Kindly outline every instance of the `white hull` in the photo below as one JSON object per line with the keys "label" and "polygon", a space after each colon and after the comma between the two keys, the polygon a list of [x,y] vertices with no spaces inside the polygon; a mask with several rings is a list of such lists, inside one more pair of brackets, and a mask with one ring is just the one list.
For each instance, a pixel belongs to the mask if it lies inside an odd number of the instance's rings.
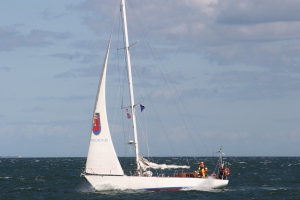
{"label": "white hull", "polygon": [[204,188],[202,189],[220,188],[224,187],[228,184],[228,180],[224,180],[209,178],[205,179],[201,178],[193,178],[171,177],[149,177],[127,176],[109,176],[87,175],[83,175],[93,187],[97,190],[128,189],[153,191],[166,190],[194,189],[192,188],[198,189]]}

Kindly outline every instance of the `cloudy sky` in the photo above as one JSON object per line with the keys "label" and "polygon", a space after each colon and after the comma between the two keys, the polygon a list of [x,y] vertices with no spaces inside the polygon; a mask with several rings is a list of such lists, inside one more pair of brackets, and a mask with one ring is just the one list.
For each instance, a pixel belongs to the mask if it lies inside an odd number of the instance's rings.
{"label": "cloudy sky", "polygon": [[[129,0],[127,4],[129,25],[130,43],[139,42],[131,47],[135,86],[136,102],[141,101],[143,95],[146,109],[142,113],[138,113],[139,124],[143,124],[145,128],[139,128],[141,152],[144,156],[148,154],[145,140],[149,142],[150,154],[154,156],[209,156],[221,146],[227,156],[299,156],[300,126],[300,1],[262,0],[258,1],[244,0],[239,1],[223,0]],[[0,156],[87,156],[92,114],[98,81],[109,36],[113,28],[113,41],[110,57],[107,81],[107,107],[112,135],[118,155],[134,155],[122,145],[132,138],[128,135],[130,123],[121,107],[123,57],[121,41],[119,19],[115,14],[118,10],[118,0],[19,1],[15,0],[0,0]],[[128,92],[125,83],[124,90],[124,99]],[[128,106],[128,100],[123,101],[124,106]]]}

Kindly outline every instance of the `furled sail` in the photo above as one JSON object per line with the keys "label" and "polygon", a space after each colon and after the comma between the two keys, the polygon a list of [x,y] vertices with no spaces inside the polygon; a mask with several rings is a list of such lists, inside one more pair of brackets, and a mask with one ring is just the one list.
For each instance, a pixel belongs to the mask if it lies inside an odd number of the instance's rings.
{"label": "furled sail", "polygon": [[111,40],[110,39],[108,46],[103,66],[102,74],[100,80],[98,87],[98,92],[95,104],[95,107],[93,115],[93,122],[89,149],[87,159],[85,172],[89,174],[116,175],[125,175],[122,169],[114,148],[111,138],[107,117],[106,106],[105,90],[106,82],[106,77],[107,63]]}
{"label": "furled sail", "polygon": [[184,169],[189,169],[190,167],[191,166],[182,165],[184,166],[174,165],[159,164],[153,163],[151,162],[141,156],[139,158],[139,163],[142,169],[145,171],[149,168],[156,169],[175,169],[179,168]]}

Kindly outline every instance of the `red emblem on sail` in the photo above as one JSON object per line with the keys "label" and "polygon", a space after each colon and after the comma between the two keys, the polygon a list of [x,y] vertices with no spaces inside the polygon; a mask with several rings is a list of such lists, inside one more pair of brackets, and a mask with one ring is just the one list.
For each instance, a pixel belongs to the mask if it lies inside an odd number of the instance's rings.
{"label": "red emblem on sail", "polygon": [[99,135],[101,131],[100,116],[100,114],[99,113],[95,113],[93,120],[93,132],[95,135]]}

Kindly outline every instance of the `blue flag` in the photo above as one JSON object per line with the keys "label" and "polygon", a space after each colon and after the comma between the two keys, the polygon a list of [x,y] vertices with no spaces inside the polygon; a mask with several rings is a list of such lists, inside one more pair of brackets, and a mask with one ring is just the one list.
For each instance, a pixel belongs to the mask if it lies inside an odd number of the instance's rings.
{"label": "blue flag", "polygon": [[145,105],[144,107],[141,103],[140,106],[141,112],[145,109]]}

